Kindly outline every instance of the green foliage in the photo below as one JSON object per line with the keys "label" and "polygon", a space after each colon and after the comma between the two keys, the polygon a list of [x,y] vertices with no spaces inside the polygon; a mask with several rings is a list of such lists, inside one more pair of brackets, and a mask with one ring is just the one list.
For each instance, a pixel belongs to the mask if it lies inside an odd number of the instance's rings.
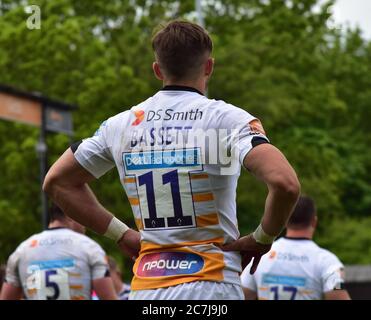
{"label": "green foliage", "polygon": [[[318,0],[295,0],[290,2],[282,0],[260,1],[227,0],[223,1],[205,1],[205,21],[214,41],[216,66],[209,88],[209,97],[226,100],[247,110],[261,119],[272,143],[281,149],[298,172],[304,193],[313,196],[317,203],[320,220],[318,240],[347,263],[369,262],[369,220],[367,216],[371,210],[371,188],[369,176],[371,161],[369,126],[371,93],[371,43],[362,38],[357,29],[341,33],[328,27],[330,1],[316,11],[312,10]],[[161,84],[152,76],[151,65],[153,58],[150,43],[153,28],[162,21],[176,17],[195,18],[194,1],[151,1],[43,0],[29,2],[40,6],[42,14],[41,30],[27,30],[24,7],[28,1],[13,1],[0,1],[0,82],[26,90],[41,92],[45,95],[80,105],[74,114],[75,140],[90,136],[105,119],[134,105],[156,92]],[[40,214],[38,170],[38,160],[34,149],[39,130],[22,125],[0,121],[0,154],[1,181],[0,188],[0,260],[4,260],[15,247],[32,233],[40,230]],[[263,212],[266,188],[246,173],[242,173],[238,192],[238,214],[241,233],[247,233],[255,228]],[[117,174],[115,169],[92,186],[103,205],[129,223],[133,224],[131,210],[117,178]],[[64,135],[49,134],[49,163],[53,163],[68,146],[68,140]],[[126,267],[126,277],[130,277],[129,266],[131,262],[122,258],[112,242],[92,235]]]}
{"label": "green foliage", "polygon": [[339,255],[343,260],[350,264],[370,264],[371,248],[371,239],[370,237],[371,221],[370,217],[360,218],[350,218],[348,217],[344,219],[337,219],[325,226],[326,230],[322,236],[318,240],[320,245],[326,248],[330,248],[334,253]]}

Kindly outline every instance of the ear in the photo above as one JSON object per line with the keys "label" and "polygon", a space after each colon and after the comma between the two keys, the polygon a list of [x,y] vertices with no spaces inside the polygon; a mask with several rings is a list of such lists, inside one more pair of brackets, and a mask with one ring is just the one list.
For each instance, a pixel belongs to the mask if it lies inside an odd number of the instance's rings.
{"label": "ear", "polygon": [[163,81],[164,79],[163,75],[160,68],[159,63],[155,61],[154,63],[153,61],[152,68],[157,79]]}
{"label": "ear", "polygon": [[214,58],[209,57],[206,62],[205,65],[205,76],[210,77],[213,71],[214,65]]}
{"label": "ear", "polygon": [[316,214],[313,218],[312,224],[312,228],[315,229],[317,227],[318,219]]}

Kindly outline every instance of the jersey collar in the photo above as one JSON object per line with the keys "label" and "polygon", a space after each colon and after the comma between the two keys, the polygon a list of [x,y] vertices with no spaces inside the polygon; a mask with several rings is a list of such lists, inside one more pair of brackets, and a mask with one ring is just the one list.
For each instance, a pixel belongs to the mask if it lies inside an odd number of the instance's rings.
{"label": "jersey collar", "polygon": [[160,90],[163,91],[186,91],[198,93],[198,94],[202,95],[204,94],[195,88],[186,86],[176,85],[166,85]]}
{"label": "jersey collar", "polygon": [[312,241],[312,239],[304,237],[290,237],[284,236],[285,239],[292,240],[307,240]]}
{"label": "jersey collar", "polygon": [[63,229],[69,229],[66,227],[51,227],[53,228],[49,228],[45,229],[45,231],[49,231]]}

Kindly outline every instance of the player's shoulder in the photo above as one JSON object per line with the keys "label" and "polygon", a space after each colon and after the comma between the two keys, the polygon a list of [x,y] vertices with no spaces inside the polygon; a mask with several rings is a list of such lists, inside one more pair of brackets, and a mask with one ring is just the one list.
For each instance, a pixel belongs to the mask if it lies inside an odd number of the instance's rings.
{"label": "player's shoulder", "polygon": [[15,256],[21,256],[25,251],[29,249],[37,246],[39,242],[41,236],[43,232],[39,232],[41,233],[37,233],[30,236],[20,243],[13,252],[12,255]]}
{"label": "player's shoulder", "polygon": [[327,249],[323,248],[316,244],[317,248],[316,253],[318,267],[322,268],[326,268],[330,265],[336,265],[343,266],[343,265],[339,258],[334,253]]}
{"label": "player's shoulder", "polygon": [[67,229],[69,230],[66,230],[70,235],[78,241],[89,244],[97,243],[95,241],[86,235],[72,230],[71,229]]}
{"label": "player's shoulder", "polygon": [[298,254],[304,254],[310,256],[317,256],[320,249],[317,244],[310,240],[304,239],[296,239],[284,237],[281,237],[275,241],[272,245],[271,250],[277,253],[278,252],[290,252]]}
{"label": "player's shoulder", "polygon": [[143,117],[144,115],[144,111],[147,107],[151,105],[151,101],[153,100],[153,96],[152,96],[141,102],[128,108],[117,114],[113,115],[109,117],[101,123],[100,129],[104,128],[105,127],[111,129],[116,128],[120,128],[125,127],[125,124],[129,126],[132,122],[132,118],[140,118],[143,113]]}
{"label": "player's shoulder", "polygon": [[125,110],[117,114],[113,115],[109,117],[101,123],[100,128],[108,127],[112,127],[118,125],[118,124],[122,124],[125,119],[128,118],[130,111],[130,109],[126,110]]}
{"label": "player's shoulder", "polygon": [[288,242],[287,242],[285,237],[281,237],[277,239],[272,243],[271,250],[276,249],[278,249],[282,247],[287,246]]}
{"label": "player's shoulder", "polygon": [[23,249],[28,248],[26,247],[31,247],[36,246],[41,238],[42,238],[45,231],[41,231],[43,232],[36,233],[30,236],[22,242],[19,244],[18,248]]}
{"label": "player's shoulder", "polygon": [[210,99],[205,97],[203,101],[206,107],[212,110],[214,110],[221,113],[229,114],[230,112],[235,113],[245,113],[250,114],[243,108],[235,105],[220,99]]}
{"label": "player's shoulder", "polygon": [[279,238],[273,242],[270,250],[267,254],[263,255],[262,259],[264,262],[267,261],[274,261],[277,256],[278,252],[279,252],[286,249],[284,238],[280,237],[282,238]]}
{"label": "player's shoulder", "polygon": [[83,234],[75,232],[71,230],[70,230],[73,234],[73,235],[78,242],[80,247],[83,248],[90,250],[99,250],[104,251],[103,249],[96,241],[89,237]]}
{"label": "player's shoulder", "polygon": [[202,109],[208,113],[208,119],[212,119],[212,122],[216,122],[223,126],[230,127],[230,126],[234,127],[240,124],[246,125],[257,118],[251,114],[245,109],[227,102],[223,100],[207,99],[202,103]]}
{"label": "player's shoulder", "polygon": [[339,260],[339,259],[334,253],[327,249],[323,248],[318,245],[317,244],[318,252],[318,256],[322,258],[330,259],[334,259]]}

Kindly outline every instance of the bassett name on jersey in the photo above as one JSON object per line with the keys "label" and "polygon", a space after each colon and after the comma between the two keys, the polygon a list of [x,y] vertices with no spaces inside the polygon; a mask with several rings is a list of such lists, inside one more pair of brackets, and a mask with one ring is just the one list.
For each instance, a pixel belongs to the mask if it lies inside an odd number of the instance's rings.
{"label": "bassett name on jersey", "polygon": [[160,146],[165,145],[169,145],[173,143],[187,142],[188,138],[188,132],[193,126],[170,126],[168,127],[164,127],[145,129],[141,129],[133,130],[131,136],[131,148],[139,146],[153,146],[158,145]]}

